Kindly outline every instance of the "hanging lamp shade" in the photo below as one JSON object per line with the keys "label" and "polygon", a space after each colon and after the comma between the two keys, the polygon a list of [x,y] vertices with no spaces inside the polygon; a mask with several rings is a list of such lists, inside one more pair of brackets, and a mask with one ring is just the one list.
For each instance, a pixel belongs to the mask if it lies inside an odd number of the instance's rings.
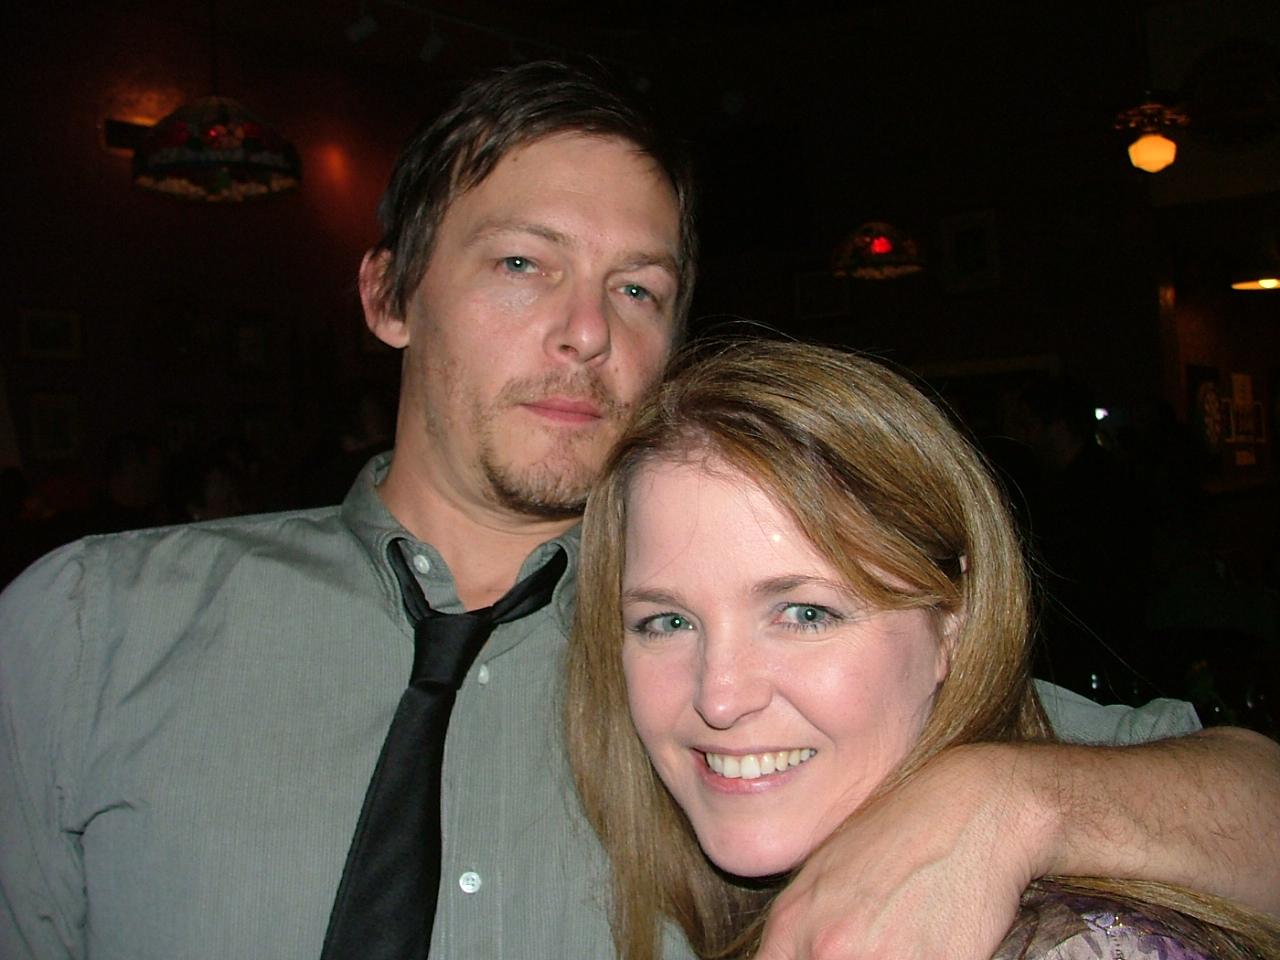
{"label": "hanging lamp shade", "polygon": [[190,102],[157,123],[133,156],[133,179],[138,186],[185,199],[207,201],[237,201],[274,195],[297,188],[301,181],[301,164],[295,147],[271,127],[248,112],[241,104],[229,98],[211,95]]}
{"label": "hanging lamp shade", "polygon": [[1149,132],[1142,135],[1129,146],[1128,153],[1133,166],[1147,172],[1153,173],[1161,171],[1175,161],[1177,147],[1173,141],[1155,132]]}
{"label": "hanging lamp shade", "polygon": [[883,222],[868,222],[845,238],[837,247],[833,254],[832,267],[836,276],[875,280],[893,279],[918,272],[924,267],[916,242],[891,225]]}
{"label": "hanging lamp shade", "polygon": [[1280,254],[1274,228],[1264,227],[1257,231],[1255,238],[1231,270],[1229,280],[1233,290],[1271,290],[1280,289]]}
{"label": "hanging lamp shade", "polygon": [[1164,134],[1188,124],[1188,115],[1184,107],[1163,102],[1173,98],[1169,95],[1158,96],[1149,92],[1140,105],[1121,112],[1117,117],[1114,124],[1116,129],[1132,131],[1138,135],[1128,148],[1128,155],[1133,166],[1146,172],[1155,173],[1164,169],[1175,161],[1177,150],[1177,144]]}

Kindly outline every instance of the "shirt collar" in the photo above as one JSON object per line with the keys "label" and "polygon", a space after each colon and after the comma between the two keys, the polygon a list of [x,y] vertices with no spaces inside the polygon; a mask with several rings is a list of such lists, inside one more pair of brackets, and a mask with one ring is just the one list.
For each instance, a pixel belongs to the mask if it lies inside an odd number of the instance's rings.
{"label": "shirt collar", "polygon": [[[435,548],[418,540],[397,521],[384,504],[376,489],[390,467],[393,451],[376,455],[362,469],[341,507],[342,520],[363,545],[376,569],[387,600],[399,611],[402,606],[398,583],[387,559],[387,547],[394,539],[405,539],[409,552],[426,551],[442,572],[447,569]],[[568,565],[553,598],[553,603],[565,609],[577,595],[574,587],[579,551],[580,524],[563,534],[536,547],[524,561],[519,576],[524,577],[547,561],[553,555],[555,546],[561,546],[567,553]],[[428,599],[443,612],[456,612],[448,607],[448,599],[428,590]],[[449,592],[453,592],[451,577],[443,579]],[[456,606],[456,592],[452,600]]]}

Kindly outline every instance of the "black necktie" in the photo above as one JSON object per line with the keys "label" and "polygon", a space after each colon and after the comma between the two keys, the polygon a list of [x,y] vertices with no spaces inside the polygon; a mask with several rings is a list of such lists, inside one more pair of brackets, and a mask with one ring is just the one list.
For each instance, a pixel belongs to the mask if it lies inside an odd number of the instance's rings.
{"label": "black necktie", "polygon": [[424,960],[429,948],[441,868],[440,787],[443,756],[450,711],[467,672],[495,626],[529,615],[547,604],[568,562],[563,549],[489,608],[446,616],[431,609],[403,554],[400,541],[391,542],[387,554],[399,580],[405,607],[415,629],[415,655],[410,682],[400,701],[370,782],[331,915],[321,960]]}

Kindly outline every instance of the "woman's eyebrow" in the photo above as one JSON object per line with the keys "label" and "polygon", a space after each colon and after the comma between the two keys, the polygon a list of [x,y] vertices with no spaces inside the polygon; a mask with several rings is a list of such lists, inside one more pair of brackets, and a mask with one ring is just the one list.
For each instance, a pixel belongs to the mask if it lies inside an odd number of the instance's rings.
{"label": "woman's eyebrow", "polygon": [[842,594],[851,594],[847,585],[824,577],[796,574],[770,578],[759,582],[754,585],[751,592],[756,596],[765,597],[781,593],[785,593],[801,587],[812,586],[820,587],[834,590]]}
{"label": "woman's eyebrow", "polygon": [[679,605],[679,599],[674,595],[664,591],[640,589],[624,590],[620,600],[623,604],[632,603],[649,603],[661,606]]}

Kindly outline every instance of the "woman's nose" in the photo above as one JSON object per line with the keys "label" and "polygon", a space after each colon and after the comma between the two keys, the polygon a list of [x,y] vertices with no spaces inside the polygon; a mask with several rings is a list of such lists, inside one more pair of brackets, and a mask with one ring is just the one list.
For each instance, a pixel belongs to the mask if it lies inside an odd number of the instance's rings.
{"label": "woman's nose", "polygon": [[763,709],[770,703],[773,693],[772,683],[750,639],[709,635],[704,636],[702,647],[701,668],[694,707],[709,726],[716,729],[728,729],[744,718]]}

